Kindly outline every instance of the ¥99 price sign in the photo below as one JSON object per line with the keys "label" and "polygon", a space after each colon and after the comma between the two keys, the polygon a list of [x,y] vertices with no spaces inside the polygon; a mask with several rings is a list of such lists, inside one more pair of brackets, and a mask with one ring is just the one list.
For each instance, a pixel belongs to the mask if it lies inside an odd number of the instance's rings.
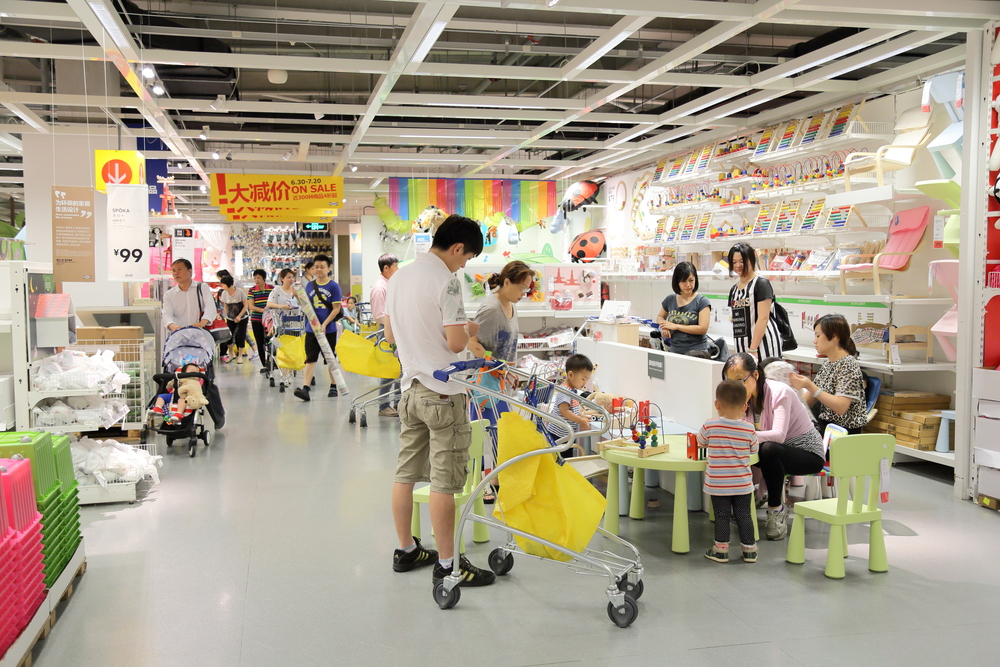
{"label": "\u00a599 price sign", "polygon": [[149,278],[149,263],[146,259],[149,240],[148,226],[149,222],[147,210],[148,198],[148,190],[146,185],[117,185],[109,183],[107,187],[107,210],[108,232],[107,267],[109,280],[123,282],[146,282]]}

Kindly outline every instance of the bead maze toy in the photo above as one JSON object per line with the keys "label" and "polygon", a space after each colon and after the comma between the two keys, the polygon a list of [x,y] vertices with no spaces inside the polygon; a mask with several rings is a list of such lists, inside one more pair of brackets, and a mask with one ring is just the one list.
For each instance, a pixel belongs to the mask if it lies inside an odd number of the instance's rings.
{"label": "bead maze toy", "polygon": [[[597,443],[596,448],[598,452],[610,449],[630,452],[636,454],[640,459],[671,451],[668,443],[659,444],[659,424],[663,422],[662,410],[655,404],[648,401],[637,402],[629,398],[616,398],[612,400],[611,421],[611,430],[620,433],[621,437]],[[650,416],[654,407],[658,417],[659,423]]]}

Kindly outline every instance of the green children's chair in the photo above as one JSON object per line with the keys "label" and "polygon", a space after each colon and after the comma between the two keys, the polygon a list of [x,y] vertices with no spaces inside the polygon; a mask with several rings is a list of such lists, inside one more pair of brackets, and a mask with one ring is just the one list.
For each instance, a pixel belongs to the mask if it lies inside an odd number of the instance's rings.
{"label": "green children's chair", "polygon": [[[482,480],[482,462],[484,451],[485,428],[487,424],[487,420],[477,420],[470,423],[472,429],[467,478],[462,492],[455,495],[456,515],[456,525],[462,508],[472,497],[472,493],[476,487]],[[420,504],[429,504],[430,492],[429,484],[413,490],[414,505],[411,521],[412,534],[419,539],[421,534]],[[477,543],[488,542],[490,538],[487,526],[477,522],[473,522],[473,541]],[[473,514],[480,516],[485,516],[485,505],[481,494],[474,499]]]}
{"label": "green children's chair", "polygon": [[[844,559],[848,556],[846,525],[856,523],[870,523],[869,540],[869,571],[884,572],[889,570],[882,528],[882,510],[878,507],[882,459],[891,465],[895,446],[895,437],[884,434],[843,435],[830,444],[830,473],[839,483],[845,478],[856,483],[853,501],[845,493],[836,498],[799,502],[794,507],[795,516],[788,541],[786,559],[789,563],[803,564],[805,560],[805,518],[811,518],[831,524],[825,573],[827,577],[838,579],[845,577]],[[863,503],[866,477],[869,482],[867,502]]]}

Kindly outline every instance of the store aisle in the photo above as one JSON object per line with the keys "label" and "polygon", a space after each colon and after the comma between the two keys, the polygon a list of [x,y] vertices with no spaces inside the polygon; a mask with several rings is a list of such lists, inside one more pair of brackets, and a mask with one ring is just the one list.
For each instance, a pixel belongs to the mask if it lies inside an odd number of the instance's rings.
{"label": "store aisle", "polygon": [[[564,566],[519,559],[511,575],[489,588],[467,590],[456,609],[443,613],[432,601],[429,569],[399,575],[390,571],[394,539],[387,499],[395,461],[398,424],[373,416],[368,431],[346,424],[350,397],[319,398],[306,404],[266,387],[252,364],[221,368],[220,381],[229,416],[225,434],[193,460],[181,449],[166,451],[161,481],[140,504],[84,507],[82,521],[90,567],[37,656],[37,667],[178,666],[247,667],[357,665],[637,665],[842,665],[848,657],[866,656],[860,664],[994,664],[1000,645],[992,624],[999,611],[1000,515],[951,498],[951,487],[932,466],[897,467],[892,474],[892,501],[885,512],[890,573],[875,576],[866,569],[866,529],[852,530],[847,579],[832,582],[823,576],[826,533],[817,523],[808,525],[806,566],[784,563],[785,542],[762,543],[757,564],[713,564],[701,555],[712,539],[706,515],[692,514],[692,553],[682,556],[669,552],[670,496],[642,522],[622,521],[623,535],[638,545],[647,565],[639,619],[624,631],[608,621],[602,580],[572,574]],[[470,545],[470,556],[484,567],[490,545]]]}

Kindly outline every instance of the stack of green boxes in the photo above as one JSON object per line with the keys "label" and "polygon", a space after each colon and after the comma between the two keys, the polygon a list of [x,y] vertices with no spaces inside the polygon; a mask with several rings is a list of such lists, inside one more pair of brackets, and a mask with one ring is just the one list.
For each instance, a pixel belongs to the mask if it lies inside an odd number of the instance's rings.
{"label": "stack of green boxes", "polygon": [[0,458],[10,458],[18,454],[31,461],[38,510],[41,514],[42,547],[45,585],[51,587],[75,552],[80,540],[80,518],[77,485],[73,470],[69,436],[63,435],[52,436],[46,432],[0,433]]}

